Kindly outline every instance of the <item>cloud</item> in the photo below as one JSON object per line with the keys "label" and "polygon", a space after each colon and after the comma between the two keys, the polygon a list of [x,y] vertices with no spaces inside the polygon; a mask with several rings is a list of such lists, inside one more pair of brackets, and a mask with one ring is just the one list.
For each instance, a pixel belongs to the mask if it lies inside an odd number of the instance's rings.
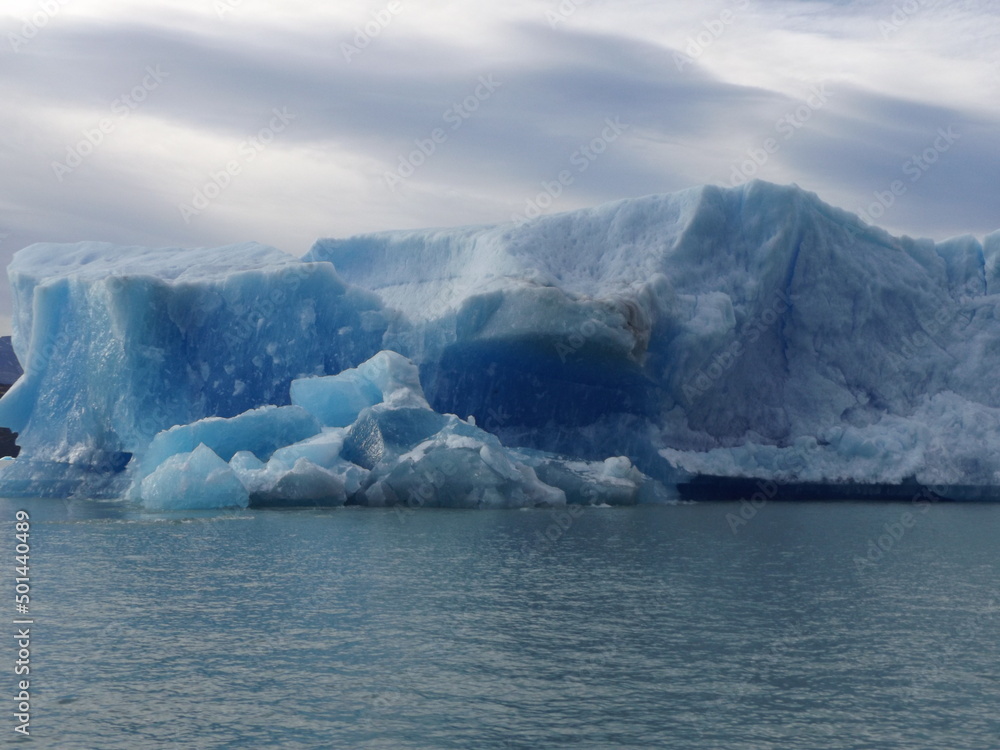
{"label": "cloud", "polygon": [[[121,21],[133,16],[99,2],[68,4],[25,47],[2,50],[0,95],[17,105],[0,112],[0,154],[6,169],[0,192],[0,261],[28,241],[98,239],[134,244],[214,245],[255,238],[301,254],[315,238],[388,228],[501,221],[522,209],[565,169],[575,177],[549,209],[565,210],[609,200],[707,183],[725,184],[771,138],[778,145],[754,174],[777,182],[795,182],[850,210],[860,209],[903,172],[905,162],[931,145],[939,127],[953,127],[962,135],[880,220],[890,230],[941,238],[964,230],[981,234],[1000,225],[990,166],[1000,154],[1000,62],[988,41],[1000,24],[986,3],[935,4],[893,21],[893,3],[883,2],[551,2],[531,0],[495,5],[410,0],[387,16],[388,2],[346,7],[295,1],[274,14],[265,3],[227,1],[221,14],[213,2],[143,3],[142,23]],[[574,155],[595,142],[602,150],[583,172],[571,165]],[[614,142],[598,143],[609,118],[629,126]],[[276,109],[294,117],[263,144]],[[98,146],[78,148],[105,120],[108,127]],[[23,18],[7,17],[0,40],[22,27]],[[831,94],[817,109],[808,105],[818,85]],[[198,194],[213,196],[194,216],[180,207],[200,205]],[[69,173],[57,174],[80,151],[89,151]],[[153,89],[148,87],[151,68],[164,74]],[[30,14],[36,6],[23,2],[14,13]]]}

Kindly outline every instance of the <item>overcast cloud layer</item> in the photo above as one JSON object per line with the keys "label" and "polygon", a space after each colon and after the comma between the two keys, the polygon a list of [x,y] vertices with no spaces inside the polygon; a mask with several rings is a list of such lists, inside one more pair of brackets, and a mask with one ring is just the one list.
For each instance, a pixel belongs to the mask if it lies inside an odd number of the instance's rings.
{"label": "overcast cloud layer", "polygon": [[[995,1],[846,0],[834,1],[515,0],[503,3],[404,0],[345,3],[236,0],[33,0],[5,0],[0,21],[0,137],[0,262],[31,242],[94,239],[128,244],[202,246],[256,239],[300,255],[318,238],[385,229],[496,222],[533,210],[562,211],[621,198],[708,184],[732,185],[747,173],[778,183],[795,183],[894,232],[940,239],[960,233],[984,234],[1000,227],[1000,5]],[[871,207],[896,181],[904,188],[888,208]],[[6,287],[0,290],[0,314],[10,308]]]}

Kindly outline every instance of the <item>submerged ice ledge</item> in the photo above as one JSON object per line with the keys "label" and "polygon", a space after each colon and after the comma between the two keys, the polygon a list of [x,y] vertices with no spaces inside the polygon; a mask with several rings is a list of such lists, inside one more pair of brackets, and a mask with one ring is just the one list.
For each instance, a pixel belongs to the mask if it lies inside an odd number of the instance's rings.
{"label": "submerged ice ledge", "polygon": [[935,242],[891,236],[797,188],[757,182],[735,189],[704,188],[631,200],[514,225],[384,233],[318,242],[303,260],[253,243],[209,250],[151,250],[94,243],[30,246],[8,268],[14,299],[14,347],[26,373],[0,402],[0,424],[18,431],[22,457],[0,464],[0,495],[89,494],[126,497],[157,507],[327,504],[489,506],[654,502],[704,492],[706,478],[715,478],[717,494],[749,478],[836,496],[855,487],[891,494],[914,486],[961,498],[1000,498],[1000,338],[1000,233]]}

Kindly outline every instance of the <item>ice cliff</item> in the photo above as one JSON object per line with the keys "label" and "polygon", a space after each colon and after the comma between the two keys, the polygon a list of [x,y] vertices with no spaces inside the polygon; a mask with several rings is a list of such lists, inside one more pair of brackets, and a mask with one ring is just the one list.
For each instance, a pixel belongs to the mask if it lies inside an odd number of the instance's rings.
{"label": "ice cliff", "polygon": [[[1000,233],[940,242],[893,237],[795,187],[755,182],[733,189],[706,187],[539,218],[526,224],[382,233],[318,242],[302,261],[258,244],[207,250],[147,250],[98,244],[34,245],[18,253],[9,269],[15,304],[14,347],[26,373],[0,402],[0,423],[18,432],[23,456],[0,469],[0,492],[31,493],[41,475],[75,478],[89,492],[101,476],[111,489],[163,508],[177,502],[241,505],[309,501],[396,504],[424,491],[427,504],[491,506],[661,500],[696,475],[761,478],[786,483],[922,484],[963,497],[1000,497],[1000,274]],[[444,465],[455,469],[446,483],[426,484]],[[277,444],[256,444],[250,433],[276,436]],[[292,414],[309,429],[287,432]]]}

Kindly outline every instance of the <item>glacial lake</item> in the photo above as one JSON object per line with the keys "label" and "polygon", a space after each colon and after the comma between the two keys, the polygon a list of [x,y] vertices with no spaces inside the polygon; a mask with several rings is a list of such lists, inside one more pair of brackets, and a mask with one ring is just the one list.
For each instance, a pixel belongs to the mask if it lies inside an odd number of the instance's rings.
{"label": "glacial lake", "polygon": [[[44,748],[285,748],[500,749],[589,748],[965,750],[1000,748],[1000,505],[879,503],[769,503],[752,514],[734,502],[629,508],[587,508],[577,512],[332,509],[152,514],[104,501],[0,501],[8,548],[8,590],[13,589],[14,512],[24,507],[31,514],[31,737],[23,745]],[[14,638],[6,638],[6,691],[13,685]],[[19,739],[7,710],[5,738]]]}

